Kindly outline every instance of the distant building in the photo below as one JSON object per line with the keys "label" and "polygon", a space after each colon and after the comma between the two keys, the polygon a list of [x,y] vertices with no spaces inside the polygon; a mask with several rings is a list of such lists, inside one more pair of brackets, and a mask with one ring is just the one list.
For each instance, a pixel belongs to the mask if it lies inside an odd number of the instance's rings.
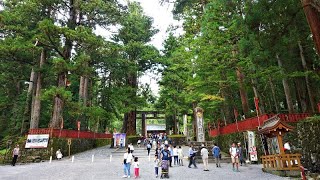
{"label": "distant building", "polygon": [[165,133],[166,131],[166,125],[164,124],[147,124],[146,127],[148,135],[150,132],[151,134],[154,133]]}

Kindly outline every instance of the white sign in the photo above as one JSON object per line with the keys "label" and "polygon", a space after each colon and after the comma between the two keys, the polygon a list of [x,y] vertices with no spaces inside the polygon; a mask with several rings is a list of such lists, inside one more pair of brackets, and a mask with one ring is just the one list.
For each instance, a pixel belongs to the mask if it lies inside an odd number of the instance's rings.
{"label": "white sign", "polygon": [[26,143],[25,148],[47,148],[49,140],[49,134],[36,134],[34,135],[28,135]]}
{"label": "white sign", "polygon": [[187,114],[183,115],[183,125],[184,131],[183,132],[185,136],[189,135],[186,133],[188,133],[187,124],[187,115],[185,115]]}
{"label": "white sign", "polygon": [[255,145],[255,133],[252,131],[248,131],[248,147],[249,149],[250,161],[258,161],[257,153],[257,149]]}

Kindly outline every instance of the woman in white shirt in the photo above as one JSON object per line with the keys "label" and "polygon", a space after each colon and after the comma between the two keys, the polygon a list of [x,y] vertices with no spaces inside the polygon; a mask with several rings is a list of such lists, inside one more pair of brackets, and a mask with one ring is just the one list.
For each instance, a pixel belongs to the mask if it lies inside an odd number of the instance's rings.
{"label": "woman in white shirt", "polygon": [[182,166],[183,166],[183,158],[184,154],[183,156],[183,151],[181,147],[182,146],[179,146],[178,151],[178,164]]}
{"label": "woman in white shirt", "polygon": [[176,146],[174,146],[173,150],[174,164],[174,165],[178,165],[178,150]]}
{"label": "woman in white shirt", "polygon": [[128,148],[126,153],[124,155],[123,166],[124,164],[124,174],[123,178],[130,178],[130,169],[133,157],[131,152],[130,148]]}

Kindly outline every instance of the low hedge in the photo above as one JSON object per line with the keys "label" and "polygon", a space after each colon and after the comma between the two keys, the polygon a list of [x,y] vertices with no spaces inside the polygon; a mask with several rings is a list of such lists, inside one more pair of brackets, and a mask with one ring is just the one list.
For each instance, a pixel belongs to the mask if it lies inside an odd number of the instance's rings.
{"label": "low hedge", "polygon": [[175,145],[185,145],[187,144],[186,139],[187,139],[186,136],[182,135],[168,135],[168,138],[171,139],[172,144]]}
{"label": "low hedge", "polygon": [[320,116],[316,116],[312,117],[306,119],[308,120],[298,122],[297,127],[298,141],[301,148],[302,154],[302,164],[310,171],[319,173],[320,171],[320,135],[319,131],[320,127]]}
{"label": "low hedge", "polygon": [[[64,157],[68,156],[69,153],[68,140],[67,138],[50,138],[48,145],[48,147],[44,149],[25,149],[24,146],[25,148],[26,137],[22,137],[17,141],[19,142],[21,155],[18,159],[18,162],[26,163],[31,162],[35,159],[45,160],[49,160],[50,156],[52,156],[54,160],[55,158],[55,152],[59,149],[60,149]],[[111,139],[71,139],[70,154],[72,155],[78,153],[98,147],[99,147],[111,144]],[[10,163],[11,159],[11,156],[4,159],[1,163]],[[14,146],[13,146],[7,151],[12,152]],[[17,144],[15,141],[14,145]],[[10,154],[12,153],[7,153]]]}
{"label": "low hedge", "polygon": [[126,146],[131,143],[134,144],[138,143],[137,142],[141,137],[137,135],[130,135],[132,136],[127,136],[126,139]]}

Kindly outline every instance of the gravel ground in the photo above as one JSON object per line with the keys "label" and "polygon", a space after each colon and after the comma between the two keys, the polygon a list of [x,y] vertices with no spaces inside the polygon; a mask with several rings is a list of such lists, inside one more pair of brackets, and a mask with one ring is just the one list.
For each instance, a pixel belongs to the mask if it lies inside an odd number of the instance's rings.
{"label": "gravel ground", "polygon": [[[53,159],[52,163],[45,162],[13,166],[0,166],[0,180],[79,180],[107,180],[122,179],[123,171],[122,163],[123,159],[123,150],[116,151],[107,146],[77,154],[75,156],[73,164],[69,158],[64,158],[59,161]],[[203,165],[198,163],[198,169],[190,168],[187,167],[187,160],[184,161],[184,166],[172,167],[169,171],[170,179],[182,180],[191,179],[225,179],[229,180],[236,179],[251,179],[272,180],[289,179],[261,172],[261,165],[249,165],[246,167],[240,167],[240,172],[233,172],[231,164],[224,163],[221,168],[216,168],[214,164],[209,164],[209,171],[203,171]],[[136,148],[133,154],[139,157],[141,180],[147,180],[156,179],[154,172],[153,157],[150,162],[146,150]],[[187,147],[184,147],[184,152],[187,152]],[[94,162],[92,162],[92,155],[94,155]],[[110,163],[110,155],[112,155],[112,160]],[[133,173],[133,168],[131,168],[131,172]]]}

